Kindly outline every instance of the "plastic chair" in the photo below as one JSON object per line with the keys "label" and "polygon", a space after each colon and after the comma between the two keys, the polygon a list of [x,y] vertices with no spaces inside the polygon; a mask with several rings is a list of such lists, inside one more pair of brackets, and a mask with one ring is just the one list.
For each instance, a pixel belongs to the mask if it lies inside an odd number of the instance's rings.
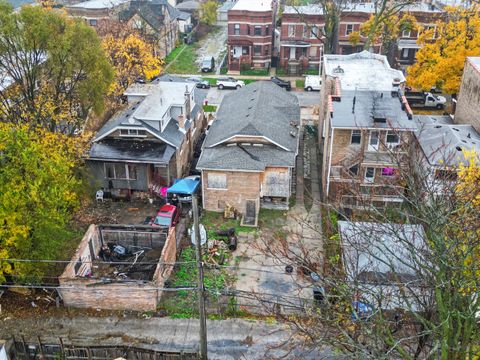
{"label": "plastic chair", "polygon": [[98,190],[96,193],[96,201],[102,201],[103,203],[104,199],[104,191],[102,190]]}

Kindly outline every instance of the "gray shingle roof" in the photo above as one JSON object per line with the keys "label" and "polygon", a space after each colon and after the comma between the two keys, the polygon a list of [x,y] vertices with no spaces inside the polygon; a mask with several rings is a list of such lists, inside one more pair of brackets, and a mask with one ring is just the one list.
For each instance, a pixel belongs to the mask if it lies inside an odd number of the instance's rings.
{"label": "gray shingle roof", "polygon": [[183,20],[187,19],[190,15],[177,9],[169,4],[167,0],[149,0],[147,1],[131,1],[128,8],[120,12],[119,15],[120,20],[128,21],[131,18],[136,14],[139,14],[153,29],[158,30],[164,25],[164,14],[168,12],[170,19],[179,19]]}
{"label": "gray shingle roof", "polygon": [[278,86],[268,81],[258,81],[226,95],[223,100],[217,114],[217,118],[212,125],[204,144],[205,147],[211,147],[236,135],[264,136],[274,143],[290,151],[296,152],[298,139],[290,135],[290,131],[297,130],[289,123],[293,122],[300,123],[300,110],[297,97],[287,92]]}
{"label": "gray shingle roof", "polygon": [[[225,96],[217,113],[217,118],[213,123],[205,140],[202,152],[197,165],[197,169],[211,169],[257,171],[263,171],[269,166],[294,167],[298,146],[298,137],[290,135],[298,132],[298,128],[290,123],[300,124],[300,110],[297,98],[271,82],[260,81],[230,93]],[[270,141],[270,144],[256,145],[233,144],[227,145],[226,141],[235,136],[249,136],[262,137]]]}
{"label": "gray shingle roof", "polygon": [[[342,91],[341,100],[340,102],[333,101],[333,114],[332,123],[333,127],[340,128],[392,128],[400,130],[415,130],[416,126],[413,120],[409,120],[407,113],[402,109],[402,105],[398,97],[392,97],[390,92],[364,91],[352,91]],[[386,123],[378,123],[374,122],[374,116],[386,117]]]}
{"label": "gray shingle roof", "polygon": [[264,171],[267,166],[292,167],[295,165],[295,153],[285,151],[275,146],[266,145],[264,146],[234,146],[221,145],[211,148],[204,148],[197,164],[198,169],[242,170],[247,171]]}

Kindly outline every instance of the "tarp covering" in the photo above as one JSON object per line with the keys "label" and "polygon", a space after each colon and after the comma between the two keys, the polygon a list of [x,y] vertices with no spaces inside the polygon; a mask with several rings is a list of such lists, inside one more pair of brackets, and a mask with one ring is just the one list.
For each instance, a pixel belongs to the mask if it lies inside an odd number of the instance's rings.
{"label": "tarp covering", "polygon": [[168,194],[172,194],[191,195],[195,193],[200,184],[200,179],[184,178],[186,179],[181,179],[176,182],[170,187],[168,188],[167,192]]}

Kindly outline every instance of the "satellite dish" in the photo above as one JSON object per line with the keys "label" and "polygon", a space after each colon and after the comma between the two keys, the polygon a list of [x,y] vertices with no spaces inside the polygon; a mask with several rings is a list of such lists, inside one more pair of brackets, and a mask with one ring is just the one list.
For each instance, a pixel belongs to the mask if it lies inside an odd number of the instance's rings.
{"label": "satellite dish", "polygon": [[128,120],[128,121],[130,124],[134,124],[135,123],[135,119],[133,117],[129,117]]}

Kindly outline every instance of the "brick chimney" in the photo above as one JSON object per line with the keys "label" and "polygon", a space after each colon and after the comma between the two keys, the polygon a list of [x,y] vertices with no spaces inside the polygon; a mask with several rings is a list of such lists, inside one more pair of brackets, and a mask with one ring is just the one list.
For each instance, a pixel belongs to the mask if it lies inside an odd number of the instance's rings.
{"label": "brick chimney", "polygon": [[180,129],[186,130],[185,129],[185,117],[182,113],[181,115],[178,115],[177,120],[179,128]]}
{"label": "brick chimney", "polygon": [[191,94],[188,90],[188,86],[186,84],[185,89],[185,94],[184,92],[185,101],[185,110],[186,118],[188,119],[190,118],[191,110],[191,103],[190,98]]}

